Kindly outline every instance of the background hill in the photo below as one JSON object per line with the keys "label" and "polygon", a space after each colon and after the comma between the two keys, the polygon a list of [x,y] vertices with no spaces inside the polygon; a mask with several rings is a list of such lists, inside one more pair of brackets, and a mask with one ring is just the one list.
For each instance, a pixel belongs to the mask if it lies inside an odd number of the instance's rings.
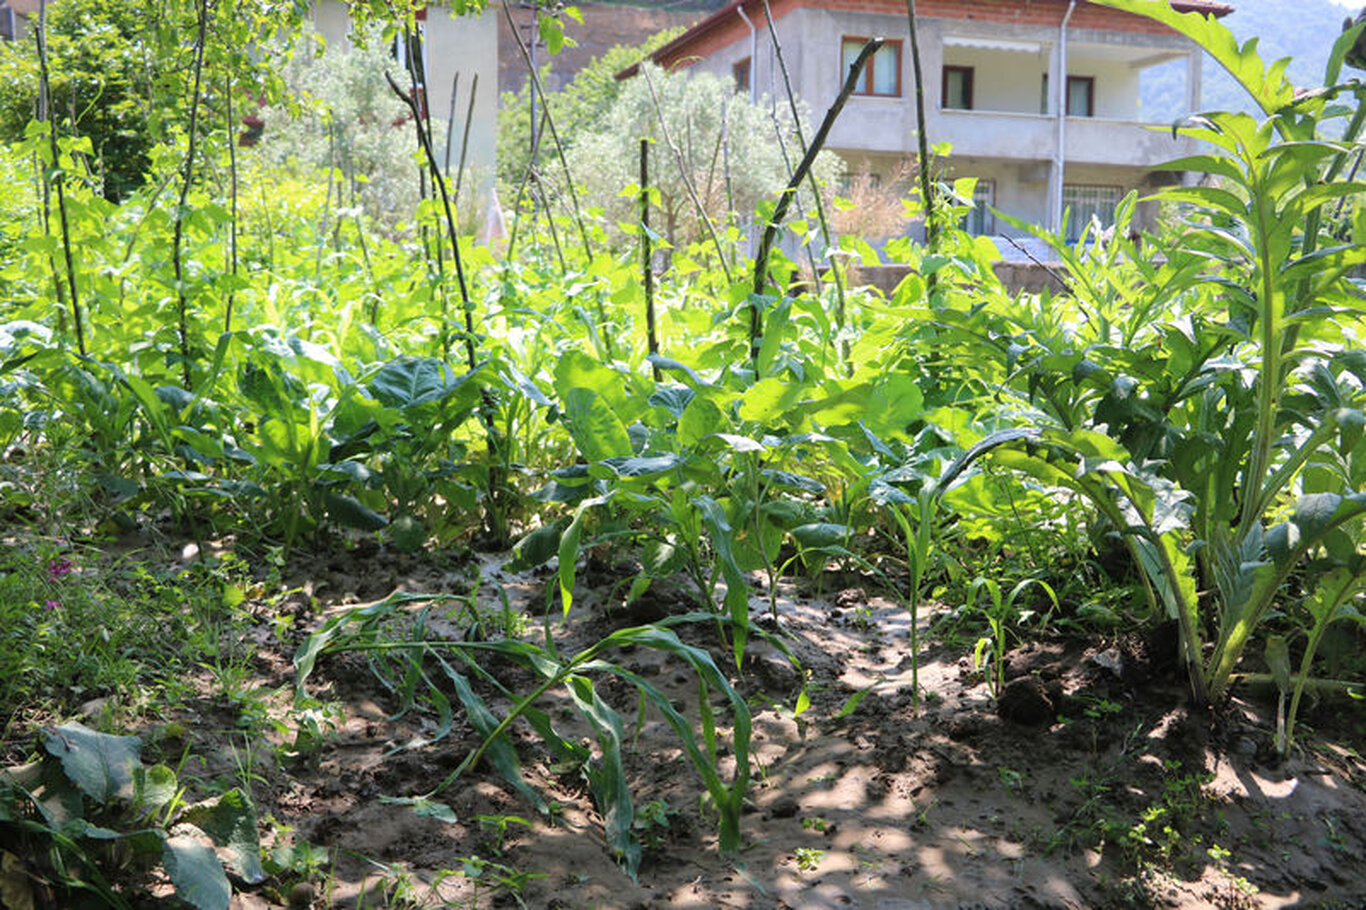
{"label": "background hill", "polygon": [[[1288,75],[1296,85],[1320,85],[1329,53],[1350,11],[1328,0],[1230,0],[1236,11],[1222,20],[1241,42],[1257,36],[1260,57],[1267,63],[1285,57],[1292,57]],[[1145,76],[1143,91],[1144,112],[1155,120],[1170,120],[1182,114],[1183,65],[1160,67]],[[1250,110],[1252,106],[1245,93],[1219,65],[1206,57],[1201,106],[1207,110]]]}

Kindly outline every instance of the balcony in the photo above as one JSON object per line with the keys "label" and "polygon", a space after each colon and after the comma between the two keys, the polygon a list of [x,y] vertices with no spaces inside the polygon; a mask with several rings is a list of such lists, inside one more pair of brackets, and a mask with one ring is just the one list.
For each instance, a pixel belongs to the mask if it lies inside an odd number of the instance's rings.
{"label": "balcony", "polygon": [[[1055,157],[1058,137],[1058,122],[1055,116],[1004,111],[972,110],[942,110],[930,122],[931,140],[952,142],[954,156],[1027,160],[1050,160]],[[1149,168],[1173,159],[1196,153],[1196,142],[1183,138],[1173,140],[1168,124],[1147,124],[1134,120],[1070,116],[1066,123],[1066,159],[1071,163],[1140,167]]]}

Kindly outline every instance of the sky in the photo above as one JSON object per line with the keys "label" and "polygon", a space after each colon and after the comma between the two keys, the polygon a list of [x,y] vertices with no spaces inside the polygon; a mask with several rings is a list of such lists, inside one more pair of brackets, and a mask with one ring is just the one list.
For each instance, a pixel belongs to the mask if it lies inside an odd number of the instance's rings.
{"label": "sky", "polygon": [[1336,5],[1346,8],[1358,9],[1362,0],[1330,0]]}

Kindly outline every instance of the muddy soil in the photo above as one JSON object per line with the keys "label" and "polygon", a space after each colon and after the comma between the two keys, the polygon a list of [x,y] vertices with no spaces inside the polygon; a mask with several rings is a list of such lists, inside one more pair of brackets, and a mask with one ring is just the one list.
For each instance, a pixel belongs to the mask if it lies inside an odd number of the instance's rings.
{"label": "muddy soil", "polygon": [[[651,708],[630,731],[627,770],[638,808],[651,807],[644,858],[635,881],[613,859],[583,777],[555,762],[525,723],[513,727],[526,778],[554,811],[544,815],[483,763],[434,795],[454,813],[443,820],[391,801],[440,788],[480,739],[458,707],[447,731],[428,700],[406,705],[359,652],[323,656],[309,685],[325,736],[296,749],[289,732],[246,743],[216,700],[188,706],[181,717],[204,776],[240,774],[245,744],[266,843],[306,842],[326,851],[333,865],[306,885],[267,887],[235,897],[236,907],[513,906],[540,908],[820,908],[1366,907],[1366,765],[1361,756],[1366,709],[1330,701],[1307,709],[1301,749],[1282,762],[1274,750],[1275,694],[1244,691],[1214,712],[1195,712],[1184,691],[1171,630],[1103,640],[1048,633],[1008,651],[1000,699],[971,661],[974,640],[942,614],[923,617],[918,637],[920,700],[913,699],[909,614],[847,577],[816,591],[810,583],[780,585],[776,621],[757,577],[751,604],[754,624],[786,642],[799,667],[767,640],[752,639],[742,674],[711,623],[678,626],[680,638],[711,651],[753,710],[752,779],[739,856],[718,855],[714,815],[671,727]],[[509,574],[497,556],[447,564],[382,552],[349,551],[306,559],[289,569],[290,596],[261,602],[254,651],[255,686],[289,719],[294,648],[325,619],[397,590],[476,597],[485,627],[473,630],[463,604],[439,603],[426,618],[432,634],[465,637],[521,624],[524,635],[539,636],[548,572]],[[569,620],[551,623],[561,653],[573,653],[613,630],[691,610],[685,591],[660,583],[626,608],[620,570],[588,566]],[[610,657],[653,683],[694,722],[699,716],[697,681],[687,666],[648,648]],[[591,733],[562,691],[551,691],[539,702],[562,731],[587,740]],[[634,725],[637,699],[629,685],[600,683],[598,691]],[[528,673],[492,658],[485,667],[514,693],[529,689]],[[727,780],[735,768],[728,737],[722,735],[717,762]],[[489,684],[479,690],[500,715],[511,702]],[[804,681],[811,705],[793,714]]]}

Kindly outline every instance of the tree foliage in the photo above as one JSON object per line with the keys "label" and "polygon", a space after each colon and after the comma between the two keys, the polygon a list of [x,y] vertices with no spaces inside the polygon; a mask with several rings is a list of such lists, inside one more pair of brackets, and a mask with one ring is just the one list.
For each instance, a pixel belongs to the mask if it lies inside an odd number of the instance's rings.
{"label": "tree foliage", "polygon": [[[640,75],[629,81],[594,129],[580,136],[567,155],[575,179],[585,186],[587,201],[620,219],[632,220],[633,201],[622,194],[622,188],[638,183],[639,139],[656,139],[651,179],[662,215],[661,231],[672,244],[684,243],[700,238],[702,225],[687,184],[691,186],[712,221],[724,221],[727,213],[751,213],[763,202],[774,199],[786,185],[801,153],[787,106],[762,97],[756,104],[737,91],[731,78],[708,73],[666,73],[646,63]],[[836,155],[822,151],[815,168],[819,181],[830,186],[843,167]]]}
{"label": "tree foliage", "polygon": [[[113,201],[123,198],[139,186],[149,164],[153,88],[160,78],[162,67],[147,51],[154,44],[156,21],[140,6],[112,0],[70,0],[52,5],[46,17],[51,78],[51,115],[62,131],[90,137],[98,171],[104,175],[104,194]],[[33,41],[0,47],[0,137],[11,142],[22,138],[29,122],[39,117],[39,62]]]}
{"label": "tree foliage", "polygon": [[[375,22],[356,31],[356,40],[346,45],[326,45],[315,32],[307,28],[291,48],[281,48],[279,68],[289,102],[270,107],[264,114],[266,126],[262,148],[268,160],[285,167],[338,168],[352,200],[359,202],[370,216],[391,221],[402,213],[411,213],[420,196],[419,169],[411,124],[401,129],[408,115],[406,106],[393,95],[385,80],[386,69],[401,81],[407,78],[391,53],[392,43],[386,40],[381,24]],[[444,134],[444,127],[435,126],[437,134]]]}
{"label": "tree foliage", "polygon": [[[662,31],[638,45],[631,46],[617,45],[588,63],[560,90],[549,94],[545,99],[563,137],[572,142],[574,137],[593,131],[627,84],[616,79],[617,73],[639,62],[684,30],[679,27]],[[499,178],[506,186],[514,186],[521,180],[531,154],[531,101],[532,85],[530,79],[520,91],[502,93],[499,108],[498,148]],[[550,72],[551,66],[542,67],[541,77],[543,85]],[[549,152],[548,145],[542,145],[541,153]]]}

